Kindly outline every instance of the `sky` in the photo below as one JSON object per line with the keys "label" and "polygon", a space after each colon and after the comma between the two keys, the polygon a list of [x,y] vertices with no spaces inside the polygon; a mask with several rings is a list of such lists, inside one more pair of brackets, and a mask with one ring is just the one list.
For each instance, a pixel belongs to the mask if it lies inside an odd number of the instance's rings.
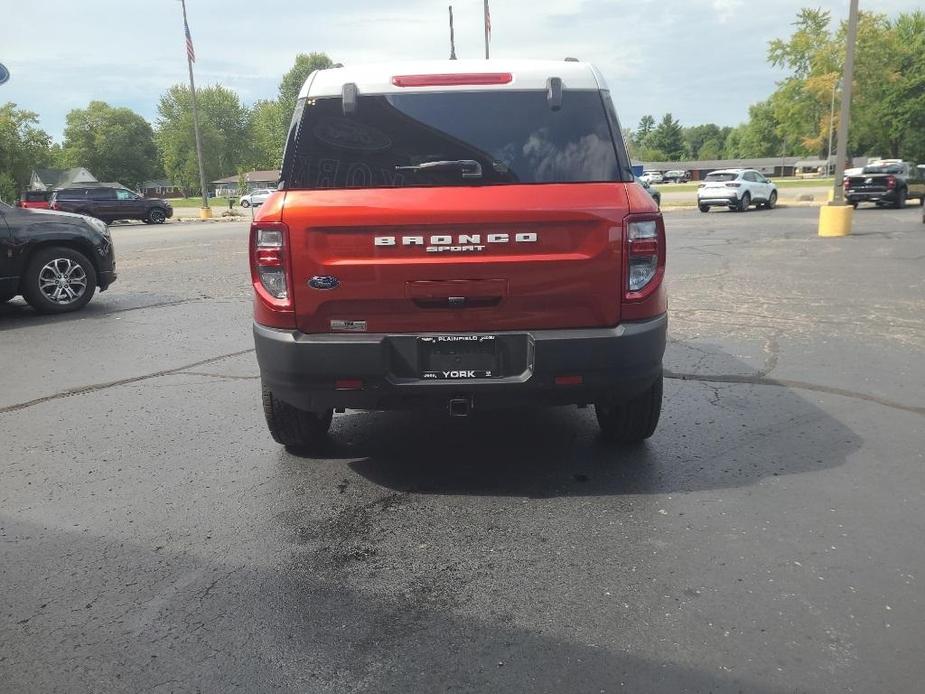
{"label": "sky", "polygon": [[[747,118],[748,106],[767,97],[784,74],[767,65],[767,42],[788,36],[800,6],[824,7],[840,19],[847,15],[848,0],[491,0],[492,58],[563,58],[570,55],[597,64],[609,83],[623,126],[635,127],[642,115],[671,113],[686,126],[711,122],[734,126]],[[11,72],[10,82],[0,86],[0,104],[10,101],[39,114],[41,126],[60,142],[67,112],[96,99],[131,108],[154,123],[159,96],[174,83],[187,83],[187,72],[180,0],[0,0],[0,60]],[[279,81],[299,52],[324,51],[336,62],[347,64],[449,57],[447,4],[454,5],[457,53],[461,59],[484,55],[481,0],[204,0],[186,0],[197,59],[195,66],[197,86],[218,83],[237,91],[245,103],[275,97]],[[923,0],[862,0],[862,8],[893,15],[920,8]]]}

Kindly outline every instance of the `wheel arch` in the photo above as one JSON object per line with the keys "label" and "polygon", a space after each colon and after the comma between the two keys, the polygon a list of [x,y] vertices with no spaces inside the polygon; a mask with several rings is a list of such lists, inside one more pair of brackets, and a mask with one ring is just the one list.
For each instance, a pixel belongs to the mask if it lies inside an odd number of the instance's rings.
{"label": "wheel arch", "polygon": [[35,253],[47,248],[54,247],[61,247],[76,251],[87,257],[93,267],[97,277],[97,286],[99,286],[99,280],[101,273],[101,267],[92,244],[87,240],[83,240],[79,238],[44,238],[30,245],[21,264],[23,269],[20,275],[19,281],[21,285],[25,270]]}

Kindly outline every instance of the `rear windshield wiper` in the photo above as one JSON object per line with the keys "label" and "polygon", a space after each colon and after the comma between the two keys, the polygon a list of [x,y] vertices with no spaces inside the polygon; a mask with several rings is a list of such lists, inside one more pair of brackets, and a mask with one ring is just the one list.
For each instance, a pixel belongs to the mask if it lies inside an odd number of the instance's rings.
{"label": "rear windshield wiper", "polygon": [[478,161],[472,160],[441,160],[439,161],[425,162],[417,165],[401,166],[396,166],[393,168],[397,171],[417,172],[420,171],[437,170],[456,169],[460,171],[463,178],[482,178],[482,168]]}

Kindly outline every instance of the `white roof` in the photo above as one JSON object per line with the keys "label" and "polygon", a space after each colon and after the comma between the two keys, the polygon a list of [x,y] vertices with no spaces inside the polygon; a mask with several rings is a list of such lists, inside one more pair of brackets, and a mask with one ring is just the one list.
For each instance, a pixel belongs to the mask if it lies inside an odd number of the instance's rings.
{"label": "white roof", "polygon": [[[599,70],[589,63],[543,60],[493,60],[456,60],[397,62],[335,68],[317,71],[310,75],[299,94],[299,98],[341,96],[344,83],[355,83],[360,95],[438,91],[469,91],[546,89],[548,77],[558,77],[562,79],[564,89],[608,89]],[[417,87],[399,87],[392,83],[392,77],[406,75],[438,75],[464,73],[511,73],[512,80],[506,84]]]}

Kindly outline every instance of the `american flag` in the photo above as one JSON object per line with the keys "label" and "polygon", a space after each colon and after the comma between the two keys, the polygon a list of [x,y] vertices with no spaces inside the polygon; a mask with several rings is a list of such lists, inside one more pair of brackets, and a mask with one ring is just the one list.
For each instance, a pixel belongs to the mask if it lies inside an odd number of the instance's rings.
{"label": "american flag", "polygon": [[193,44],[190,32],[187,21],[184,14],[184,24],[186,40],[186,46],[188,58],[192,62],[196,62],[195,53]]}

